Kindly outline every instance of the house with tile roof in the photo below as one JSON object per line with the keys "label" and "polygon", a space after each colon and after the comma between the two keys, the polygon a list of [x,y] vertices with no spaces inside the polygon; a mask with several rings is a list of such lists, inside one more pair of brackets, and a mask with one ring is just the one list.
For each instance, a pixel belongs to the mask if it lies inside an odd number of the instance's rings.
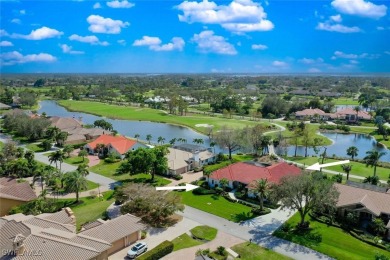
{"label": "house with tile roof", "polygon": [[[85,148],[89,154],[96,154],[101,155],[105,152],[106,153],[115,153],[123,158],[126,153],[131,150],[135,150],[141,147],[147,147],[144,145],[134,140],[129,139],[123,136],[114,136],[105,134],[98,137],[98,138],[84,146],[84,150]],[[98,150],[98,144],[102,144],[105,146],[104,150]]]}
{"label": "house with tile roof", "polygon": [[346,120],[346,121],[351,123],[356,122],[359,120],[371,120],[372,118],[372,117],[368,112],[361,110],[357,112],[352,108],[348,107],[346,108],[335,112],[333,118],[337,118]]}
{"label": "house with tile roof", "polygon": [[380,217],[385,223],[388,230],[387,232],[387,236],[390,240],[390,192],[375,190],[368,189],[368,186],[354,185],[354,182],[349,182],[348,185],[345,185],[337,183],[334,184],[336,188],[340,193],[338,201],[336,205],[338,215],[344,217],[350,212],[358,212],[360,220],[367,220],[371,221],[375,218]]}
{"label": "house with tile roof", "polygon": [[199,167],[204,167],[202,166],[207,165],[216,161],[216,155],[211,150],[206,148],[202,146],[191,144],[182,144],[176,145],[168,148],[169,152],[166,156],[168,160],[168,173],[173,175],[178,174],[182,174],[192,170]]}
{"label": "house with tile roof", "polygon": [[229,183],[228,185],[232,190],[242,185],[248,189],[248,196],[254,197],[255,195],[253,191],[255,188],[256,182],[261,179],[267,179],[268,182],[278,184],[283,176],[292,175],[297,175],[301,174],[301,169],[291,164],[284,162],[280,162],[271,165],[252,161],[245,162],[240,162],[232,164],[211,173],[208,179],[208,183],[210,187],[214,187],[219,185],[221,179],[227,179]]}
{"label": "house with tile roof", "polygon": [[101,260],[108,259],[109,255],[131,244],[140,239],[141,232],[146,227],[141,223],[139,218],[129,214],[123,215],[114,220],[106,221],[100,220],[100,225],[96,226],[92,226],[87,230],[76,234],[76,220],[71,208],[65,208],[58,212],[50,214],[41,214],[36,216],[20,214],[21,213],[0,218],[0,248],[2,249],[0,259],[91,259]]}
{"label": "house with tile roof", "polygon": [[36,199],[37,197],[34,191],[30,186],[28,182],[24,182],[18,183],[16,178],[2,177],[4,178],[0,178],[0,216],[7,215],[11,208],[22,204],[32,200]]}
{"label": "house with tile roof", "polygon": [[314,108],[316,109],[309,108],[311,109],[306,109],[299,111],[295,112],[295,114],[296,118],[301,120],[306,119],[311,119],[317,117],[318,119],[327,120],[329,117],[329,115],[322,110],[320,109]]}

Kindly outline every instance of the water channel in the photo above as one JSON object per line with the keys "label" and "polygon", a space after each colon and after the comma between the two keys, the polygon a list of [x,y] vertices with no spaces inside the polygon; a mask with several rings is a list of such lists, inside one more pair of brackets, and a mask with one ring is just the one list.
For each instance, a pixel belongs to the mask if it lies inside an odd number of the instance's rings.
{"label": "water channel", "polygon": [[[196,138],[200,138],[204,140],[204,146],[209,147],[210,142],[208,137],[186,127],[162,123],[158,123],[145,121],[138,121],[122,120],[103,118],[104,119],[112,124],[115,130],[117,130],[120,134],[131,137],[134,137],[135,134],[139,134],[141,140],[146,140],[146,135],[152,135],[152,143],[156,143],[159,136],[164,137],[167,144],[172,138],[182,138],[186,139],[188,143],[192,143],[192,140]],[[347,148],[351,146],[356,146],[359,150],[357,158],[363,158],[366,154],[366,152],[375,149],[381,151],[388,152],[381,159],[381,161],[390,162],[390,153],[387,149],[380,145],[370,136],[362,134],[349,134],[327,133],[322,134],[333,141],[333,145],[327,146],[327,155],[330,156],[334,154],[339,157],[348,157],[346,153]],[[64,107],[59,106],[55,101],[45,100],[40,102],[40,108],[38,113],[45,113],[50,116],[73,117],[77,119],[81,118],[84,124],[93,124],[94,120],[103,119],[101,117],[85,113],[67,111]],[[304,147],[298,147],[297,154],[300,155],[304,155]],[[295,147],[288,147],[288,154],[293,156]],[[308,155],[315,155],[314,149],[308,147]],[[215,151],[216,152],[228,153],[216,146]],[[325,150],[321,147],[319,154]]]}

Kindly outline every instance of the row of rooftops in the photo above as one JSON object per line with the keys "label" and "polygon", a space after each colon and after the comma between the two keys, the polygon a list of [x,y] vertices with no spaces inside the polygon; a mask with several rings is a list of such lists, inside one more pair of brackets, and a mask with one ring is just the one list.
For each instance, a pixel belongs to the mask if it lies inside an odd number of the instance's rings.
{"label": "row of rooftops", "polygon": [[298,111],[294,114],[297,116],[305,116],[312,117],[316,115],[321,116],[325,116],[336,119],[337,118],[343,118],[348,115],[358,115],[358,117],[367,120],[373,119],[371,115],[365,111],[361,110],[357,112],[352,108],[346,108],[338,111],[334,113],[327,113],[320,109],[313,109],[309,108],[311,109],[306,109],[299,111]]}
{"label": "row of rooftops", "polygon": [[6,252],[16,252],[8,256],[0,256],[0,259],[28,259],[29,255],[21,255],[17,256],[17,252],[28,250],[27,252],[39,252],[40,259],[89,259],[94,258],[110,248],[114,242],[126,236],[145,228],[140,222],[139,218],[129,214],[124,215],[109,221],[98,220],[96,225],[90,225],[88,229],[76,234],[75,218],[71,208],[65,208],[58,212],[51,214],[41,214],[36,216],[20,214],[21,213],[0,218],[0,248]]}

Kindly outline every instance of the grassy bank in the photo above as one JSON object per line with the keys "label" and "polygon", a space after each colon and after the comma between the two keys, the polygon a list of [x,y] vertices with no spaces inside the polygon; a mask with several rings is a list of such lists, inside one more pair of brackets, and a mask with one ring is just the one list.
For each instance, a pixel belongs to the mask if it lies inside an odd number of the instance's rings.
{"label": "grassy bank", "polygon": [[[336,259],[353,259],[357,260],[370,259],[375,259],[375,254],[380,253],[390,258],[390,252],[384,250],[370,245],[355,238],[345,231],[341,229],[321,223],[311,219],[310,228],[311,226],[310,234],[314,235],[318,235],[322,237],[322,241],[320,242],[311,241],[302,236],[291,231],[287,233],[278,230],[274,232],[276,236],[308,247],[332,257]],[[294,228],[300,219],[298,212],[296,213],[286,222]]]}
{"label": "grassy bank", "polygon": [[240,259],[245,260],[256,260],[260,259],[275,260],[285,260],[292,259],[288,257],[275,252],[269,249],[261,247],[255,244],[245,242],[240,244],[239,244],[232,247],[231,249],[240,255]]}
{"label": "grassy bank", "polygon": [[[352,175],[354,175],[364,177],[372,176],[374,171],[372,167],[368,167],[363,163],[351,161],[350,164],[352,165],[352,169],[350,173]],[[304,164],[307,166],[311,165],[320,161],[318,159],[317,157],[288,157],[285,159],[299,163]],[[377,176],[382,180],[383,180],[387,181],[389,176],[390,170],[390,169],[377,166]],[[333,166],[324,168],[325,169],[339,172],[344,173],[344,172],[341,165],[335,165],[337,166]],[[335,162],[340,160],[329,159],[325,159],[324,162],[325,163]]]}
{"label": "grassy bank", "polygon": [[[152,109],[145,107],[127,107],[102,103],[98,102],[86,101],[60,100],[59,104],[71,111],[79,111],[105,117],[117,119],[132,120],[147,121],[167,123],[186,126],[203,133],[207,133],[207,129],[204,127],[195,126],[198,124],[208,124],[214,126],[213,131],[218,130],[221,126],[226,125],[237,128],[241,128],[247,125],[251,126],[259,124],[260,122],[245,120],[230,119],[218,116],[211,116],[199,114],[192,114],[189,116],[183,116],[171,115],[164,111],[160,110]],[[270,124],[263,122],[260,123],[268,126]]]}

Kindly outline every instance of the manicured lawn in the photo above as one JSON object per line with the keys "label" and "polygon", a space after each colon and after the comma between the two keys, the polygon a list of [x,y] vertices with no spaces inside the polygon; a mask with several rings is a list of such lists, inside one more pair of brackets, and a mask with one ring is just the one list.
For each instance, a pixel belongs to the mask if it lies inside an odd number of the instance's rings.
{"label": "manicured lawn", "polygon": [[214,228],[207,226],[203,225],[205,226],[198,226],[190,230],[190,231],[195,237],[199,239],[211,241],[212,240],[216,237],[218,230]]}
{"label": "manicured lawn", "polygon": [[231,249],[240,255],[240,259],[247,260],[256,260],[260,259],[275,260],[285,260],[292,259],[288,257],[275,252],[269,249],[261,247],[257,245],[252,243],[245,242],[240,244],[239,244],[232,247]]}
{"label": "manicured lawn", "polygon": [[340,98],[333,99],[332,102],[336,103],[334,104],[337,105],[359,105],[358,100],[354,100],[351,98],[340,97]]}
{"label": "manicured lawn", "polygon": [[29,143],[31,144],[27,144],[26,147],[27,149],[32,151],[35,152],[42,152],[44,151],[42,147],[40,147],[38,143]]}
{"label": "manicured lawn", "polygon": [[[209,116],[205,114],[192,114],[189,116],[168,115],[165,111],[147,108],[133,107],[128,107],[106,104],[98,102],[87,101],[61,100],[59,104],[66,107],[68,110],[75,111],[79,111],[112,118],[130,120],[142,120],[156,122],[162,122],[180,125],[184,125],[192,128],[200,132],[206,133],[207,129],[203,127],[196,127],[197,124],[208,124],[214,126],[214,130],[218,130],[223,125],[227,125],[231,127],[243,128],[247,125],[252,126],[259,124],[259,122],[257,122],[246,120],[241,120],[224,118],[220,116]],[[260,124],[269,125],[269,124],[265,122]]]}
{"label": "manicured lawn", "polygon": [[[140,174],[132,175],[132,176],[128,174],[116,174],[116,170],[122,162],[111,163],[107,163],[103,161],[102,160],[99,164],[89,168],[90,171],[116,180],[119,181],[125,182],[144,183],[150,183],[149,181],[152,177],[148,174]],[[164,186],[172,182],[160,176],[156,175],[155,176],[155,180],[153,183],[154,186]]]}
{"label": "manicured lawn", "polygon": [[[384,250],[365,243],[353,237],[348,233],[342,229],[331,226],[328,226],[312,219],[310,225],[312,234],[318,234],[322,236],[322,242],[317,243],[309,241],[301,236],[291,232],[287,234],[276,230],[273,234],[279,237],[308,247],[337,259],[357,259],[374,259],[376,252],[383,254],[390,258],[390,252]],[[299,222],[300,218],[297,212],[286,222],[293,227]]]}
{"label": "manicured lawn", "polygon": [[251,208],[247,206],[237,203],[230,202],[223,197],[218,195],[195,195],[191,192],[180,192],[182,199],[183,204],[193,207],[198,209],[218,216],[234,222],[238,222],[253,218],[253,217],[257,216],[251,213]]}
{"label": "manicured lawn", "polygon": [[103,198],[94,198],[86,197],[79,200],[83,202],[76,205],[70,206],[76,216],[77,228],[79,230],[82,224],[93,221],[99,218],[102,218],[104,213],[110,204],[114,202],[114,198],[112,198],[113,191],[108,191],[103,193]]}
{"label": "manicured lawn", "polygon": [[[373,168],[369,166],[368,167],[363,163],[351,161],[350,164],[352,165],[352,169],[350,173],[350,174],[359,176],[363,177],[367,177],[373,175]],[[318,162],[321,163],[321,159],[320,162],[317,157],[289,157],[286,159],[299,163],[305,163],[307,167],[308,166]],[[381,167],[377,167],[377,176],[382,180],[386,180],[387,182],[390,173],[390,169]],[[339,172],[344,173],[344,172],[341,165],[335,165],[337,166],[332,166],[324,168],[325,169],[331,170]],[[325,159],[324,162],[325,163],[335,162],[340,160],[329,159]]]}
{"label": "manicured lawn", "polygon": [[173,245],[174,243],[174,247],[173,251],[177,251],[178,250],[195,246],[203,244],[201,241],[193,239],[193,238],[188,235],[188,234],[185,233],[181,235],[172,240]]}
{"label": "manicured lawn", "polygon": [[70,164],[74,165],[83,164],[88,164],[89,160],[88,158],[84,157],[84,160],[82,157],[76,156],[72,156],[70,157],[65,159],[64,162]]}

